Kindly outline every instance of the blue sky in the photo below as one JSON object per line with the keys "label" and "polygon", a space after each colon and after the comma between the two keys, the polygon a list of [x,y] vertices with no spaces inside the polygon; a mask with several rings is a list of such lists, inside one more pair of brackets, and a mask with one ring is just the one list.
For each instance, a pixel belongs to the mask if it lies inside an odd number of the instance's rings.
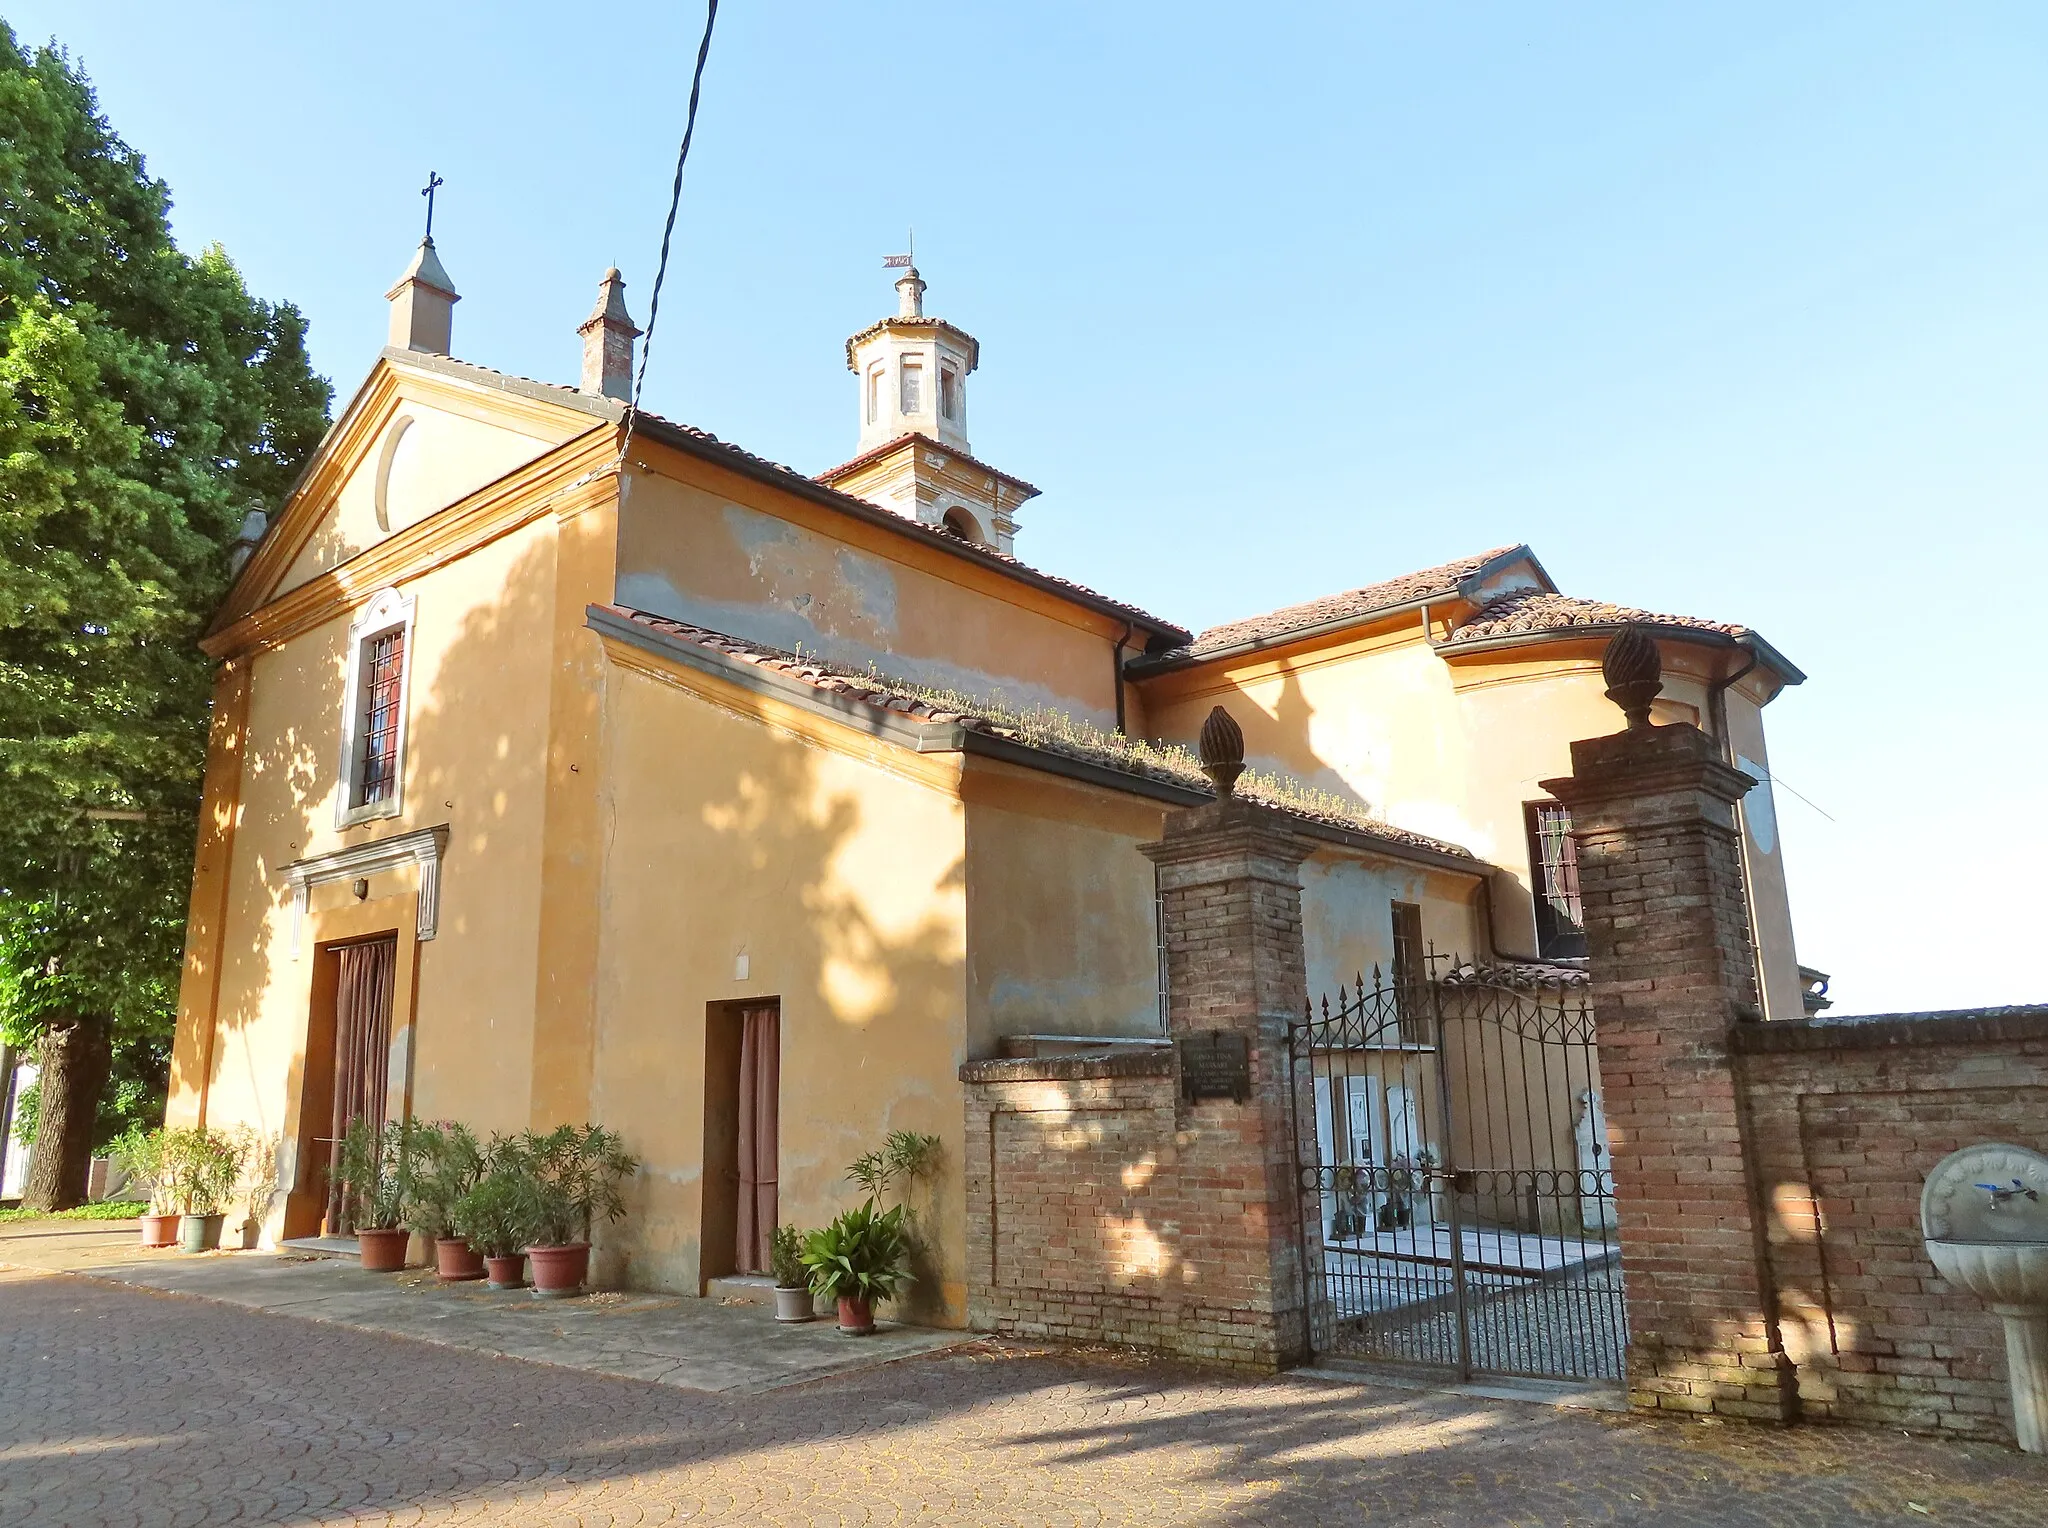
{"label": "blue sky", "polygon": [[[1027,559],[1196,627],[1524,539],[1567,591],[1754,625],[1812,676],[1768,712],[1801,958],[1833,972],[1843,1012],[2040,1000],[2047,759],[2034,580],[2048,558],[2048,8],[2034,3],[1646,6],[725,3],[649,380],[649,405],[811,472],[852,455],[855,399],[840,343],[892,300],[881,262],[913,223],[930,306],[983,340],[970,420],[976,452],[1044,487],[1018,539]],[[69,1],[5,7],[25,43],[57,34],[92,73],[113,122],[173,187],[181,242],[223,241],[257,291],[307,310],[316,362],[347,396],[383,341],[385,291],[417,240],[426,170],[445,176],[436,240],[460,290],[456,353],[516,373],[573,382],[579,322],[614,260],[643,321],[701,12],[692,5],[168,6]]]}

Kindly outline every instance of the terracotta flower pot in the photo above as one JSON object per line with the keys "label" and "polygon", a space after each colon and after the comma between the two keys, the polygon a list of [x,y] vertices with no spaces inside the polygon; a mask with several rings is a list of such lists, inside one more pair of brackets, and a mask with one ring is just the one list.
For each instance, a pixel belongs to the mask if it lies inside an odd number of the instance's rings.
{"label": "terracotta flower pot", "polygon": [[405,1267],[411,1232],[406,1227],[391,1228],[366,1228],[358,1230],[360,1265],[363,1271],[377,1273],[396,1273]]}
{"label": "terracotta flower pot", "polygon": [[870,1335],[875,1329],[871,1302],[857,1297],[841,1295],[838,1299],[838,1330],[845,1335]]}
{"label": "terracotta flower pot", "polygon": [[485,1259],[461,1237],[442,1237],[435,1240],[437,1278],[447,1282],[471,1281],[484,1278],[486,1274]]}
{"label": "terracotta flower pot", "polygon": [[146,1213],[140,1217],[141,1245],[146,1248],[164,1248],[176,1244],[178,1237],[178,1223],[181,1217],[174,1213],[159,1214]]}
{"label": "terracotta flower pot", "polygon": [[579,1293],[587,1275],[590,1249],[586,1242],[561,1246],[534,1246],[526,1249],[531,1265],[532,1286],[535,1295],[542,1298],[570,1298]]}
{"label": "terracotta flower pot", "polygon": [[178,1218],[178,1243],[182,1251],[190,1254],[216,1250],[219,1246],[226,1215],[218,1214],[186,1214]]}
{"label": "terracotta flower pot", "polygon": [[522,1252],[504,1256],[486,1256],[483,1261],[487,1271],[488,1288],[499,1291],[516,1290],[525,1287],[525,1267],[526,1255]]}
{"label": "terracotta flower pot", "polygon": [[808,1287],[791,1288],[778,1286],[774,1290],[775,1302],[775,1318],[778,1322],[801,1323],[815,1319],[815,1297]]}

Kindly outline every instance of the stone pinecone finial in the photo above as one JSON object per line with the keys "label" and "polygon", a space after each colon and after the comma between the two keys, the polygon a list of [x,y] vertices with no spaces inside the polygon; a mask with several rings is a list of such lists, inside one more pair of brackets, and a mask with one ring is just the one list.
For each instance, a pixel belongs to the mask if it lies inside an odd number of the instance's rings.
{"label": "stone pinecone finial", "polygon": [[1602,668],[1607,687],[1605,693],[1624,713],[1630,731],[1651,727],[1650,712],[1652,702],[1661,691],[1661,656],[1656,642],[1642,624],[1631,623],[1618,630],[1605,649]]}
{"label": "stone pinecone finial", "polygon": [[1201,768],[1215,786],[1219,801],[1231,799],[1236,782],[1244,768],[1244,739],[1240,728],[1224,707],[1216,706],[1205,720],[1199,735],[1199,757]]}

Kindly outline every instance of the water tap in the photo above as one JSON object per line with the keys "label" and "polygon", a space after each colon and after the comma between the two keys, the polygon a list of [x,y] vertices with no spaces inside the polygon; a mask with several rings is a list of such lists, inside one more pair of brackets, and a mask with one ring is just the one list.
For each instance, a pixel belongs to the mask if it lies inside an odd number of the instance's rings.
{"label": "water tap", "polygon": [[2015,1178],[2009,1188],[1993,1184],[1980,1183],[1975,1186],[1988,1192],[1991,1197],[1991,1209],[2002,1210],[2015,1198],[2022,1197],[2031,1202],[2039,1202],[2039,1192],[2025,1185],[2022,1180]]}

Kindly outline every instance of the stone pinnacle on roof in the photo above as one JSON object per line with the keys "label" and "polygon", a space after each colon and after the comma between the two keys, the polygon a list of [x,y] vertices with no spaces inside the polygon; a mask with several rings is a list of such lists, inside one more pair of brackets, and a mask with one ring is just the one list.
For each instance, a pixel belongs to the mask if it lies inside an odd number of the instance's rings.
{"label": "stone pinnacle on roof", "polygon": [[447,356],[452,352],[452,308],[460,297],[440,260],[431,234],[423,238],[406,270],[386,295],[390,305],[389,346]]}
{"label": "stone pinnacle on roof", "polygon": [[899,299],[898,318],[923,318],[923,295],[927,287],[916,268],[912,265],[895,284]]}
{"label": "stone pinnacle on roof", "polygon": [[583,339],[582,375],[578,390],[627,402],[631,397],[634,340],[643,332],[631,320],[623,295],[625,284],[618,269],[612,266],[602,278],[596,304],[578,330]]}

